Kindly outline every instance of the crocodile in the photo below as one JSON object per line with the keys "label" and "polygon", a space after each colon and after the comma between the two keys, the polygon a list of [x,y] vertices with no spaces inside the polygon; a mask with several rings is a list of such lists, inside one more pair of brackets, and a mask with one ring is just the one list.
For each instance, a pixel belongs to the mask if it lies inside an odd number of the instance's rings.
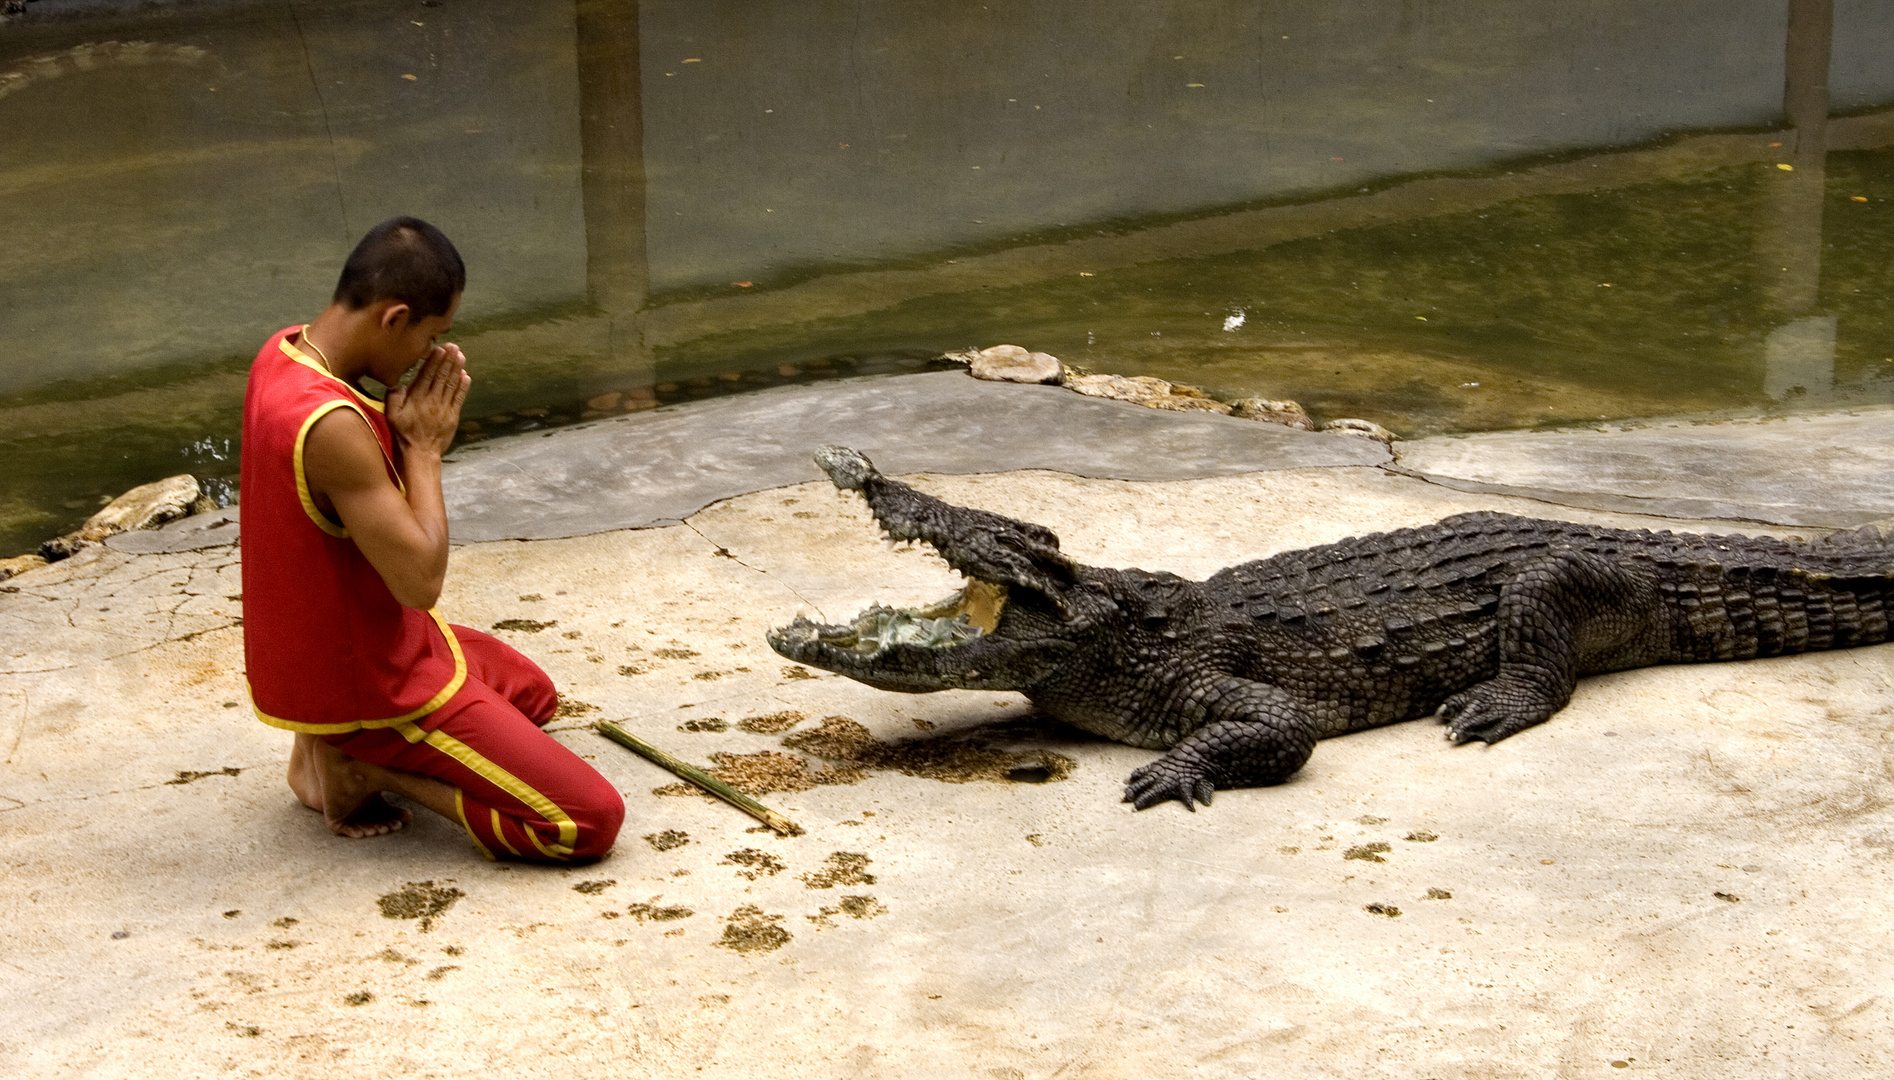
{"label": "crocodile", "polygon": [[1318,739],[1435,715],[1454,742],[1497,742],[1545,720],[1565,706],[1582,676],[1668,663],[1747,659],[1886,642],[1894,587],[1894,539],[1871,526],[1810,540],[1629,530],[1487,512],[1464,513],[1427,525],[1349,538],[1233,566],[1199,582],[1164,572],[1086,567],[1060,551],[1057,534],[1042,526],[947,503],[883,475],[859,451],[827,445],[815,459],[839,489],[859,492],[889,539],[927,543],[967,584],[938,605],[909,610],[873,606],[848,624],[820,625],[800,616],[768,637],[781,655],[885,690],[918,693],[950,689],[1018,691],[1059,721],[1163,756],[1131,772],[1123,797],[1139,811],[1174,798],[1193,811],[1217,790],[1281,783],[1307,762]]}

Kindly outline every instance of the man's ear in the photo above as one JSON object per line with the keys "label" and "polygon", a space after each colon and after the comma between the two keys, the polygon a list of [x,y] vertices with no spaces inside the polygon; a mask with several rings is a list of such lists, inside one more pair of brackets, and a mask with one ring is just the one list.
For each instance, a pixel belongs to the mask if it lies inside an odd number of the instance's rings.
{"label": "man's ear", "polygon": [[412,311],[408,304],[401,302],[396,302],[383,309],[378,320],[379,325],[385,330],[398,331],[405,329],[407,323],[412,317]]}

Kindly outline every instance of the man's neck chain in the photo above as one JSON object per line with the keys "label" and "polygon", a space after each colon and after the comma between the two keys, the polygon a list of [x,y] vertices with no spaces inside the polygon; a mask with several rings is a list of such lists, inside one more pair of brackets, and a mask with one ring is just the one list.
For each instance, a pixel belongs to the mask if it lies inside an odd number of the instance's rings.
{"label": "man's neck chain", "polygon": [[325,370],[333,377],[338,378],[331,362],[324,351],[312,340],[306,327],[302,334],[302,343],[314,351],[320,359]]}

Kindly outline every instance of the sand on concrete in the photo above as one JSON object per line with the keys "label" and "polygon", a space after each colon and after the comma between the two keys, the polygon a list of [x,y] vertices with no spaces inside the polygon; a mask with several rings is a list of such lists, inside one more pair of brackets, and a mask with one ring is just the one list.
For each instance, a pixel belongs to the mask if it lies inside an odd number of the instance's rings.
{"label": "sand on concrete", "polygon": [[[0,1074],[24,1076],[673,1076],[1286,1077],[1590,1077],[1631,1069],[1681,1077],[1860,1077],[1894,1069],[1890,896],[1894,872],[1894,646],[1590,678],[1559,716],[1498,746],[1454,747],[1424,721],[1328,740],[1289,784],[1225,793],[1196,815],[1173,803],[1136,814],[1118,802],[1125,774],[1152,756],[1037,718],[1017,694],[888,695],[776,657],[762,634],[802,610],[838,619],[873,601],[908,605],[949,592],[954,578],[926,549],[884,548],[863,508],[802,466],[805,481],[715,498],[676,524],[530,542],[493,540],[457,548],[442,610],[459,623],[498,631],[550,671],[568,700],[554,730],[626,792],[629,816],[615,853],[593,866],[554,869],[483,861],[456,827],[423,813],[408,832],[371,842],[334,839],[283,785],[289,737],[249,717],[243,690],[237,550],[226,543],[147,553],[101,547],[9,582],[0,602],[0,983],[11,1008],[0,1042]],[[1002,471],[969,466],[911,478],[940,497],[1047,524],[1082,561],[1202,575],[1245,558],[1480,508],[1648,527],[1761,531],[1756,522],[1640,517],[1446,485],[1355,461],[1152,482],[1037,470],[1030,445],[1013,445]],[[807,830],[787,839],[704,797],[652,795],[674,779],[588,730],[607,717],[684,758],[781,753],[844,716],[882,742],[938,740],[974,751],[1072,763],[1064,778],[1038,784],[877,765],[763,798]],[[1545,496],[1544,448],[1497,479]],[[1779,472],[1822,458],[1792,452],[1772,460]]]}

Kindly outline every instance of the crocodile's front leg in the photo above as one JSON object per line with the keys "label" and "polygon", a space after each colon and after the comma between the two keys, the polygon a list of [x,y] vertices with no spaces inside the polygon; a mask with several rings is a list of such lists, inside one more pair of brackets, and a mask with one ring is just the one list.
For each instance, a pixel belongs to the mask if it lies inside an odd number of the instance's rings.
{"label": "crocodile's front leg", "polygon": [[1209,806],[1214,790],[1281,783],[1302,766],[1311,754],[1318,737],[1317,726],[1279,687],[1223,673],[1208,676],[1202,689],[1188,694],[1185,709],[1200,714],[1203,722],[1157,760],[1132,772],[1123,799],[1139,811],[1174,797],[1194,812],[1196,800]]}

